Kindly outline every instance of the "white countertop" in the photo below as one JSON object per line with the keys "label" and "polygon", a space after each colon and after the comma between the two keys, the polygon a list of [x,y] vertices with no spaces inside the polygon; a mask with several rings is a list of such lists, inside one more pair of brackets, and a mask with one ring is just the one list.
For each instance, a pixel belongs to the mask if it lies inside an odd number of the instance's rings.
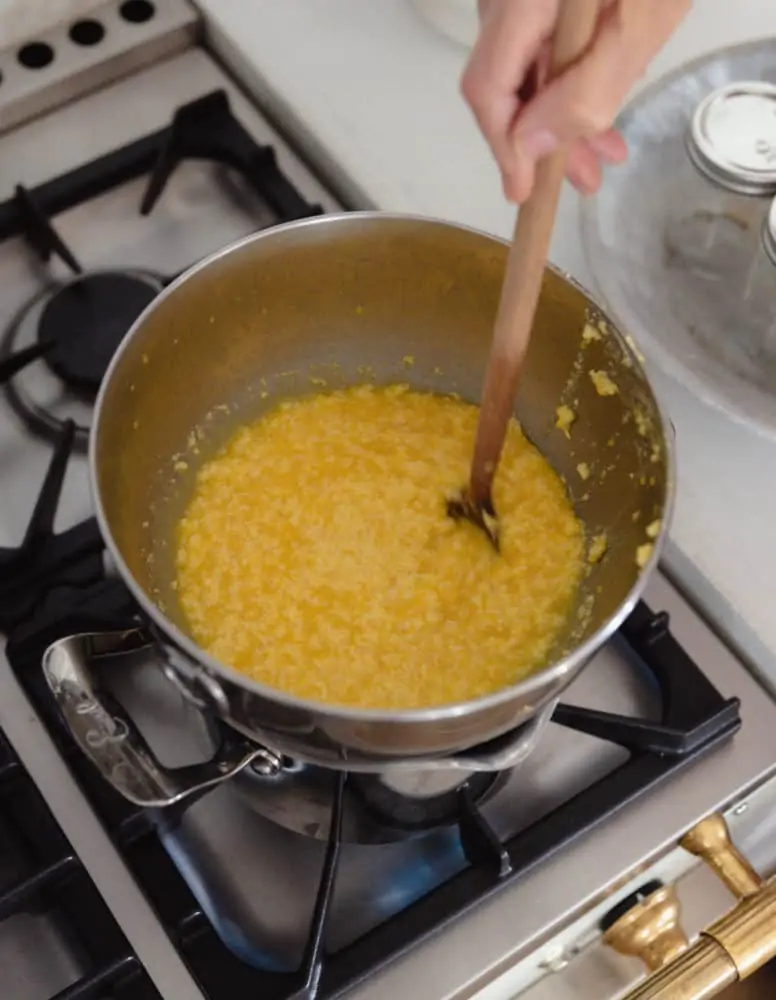
{"label": "white countertop", "polygon": [[[214,44],[268,109],[274,113],[316,166],[327,170],[354,204],[441,217],[508,237],[513,225],[513,210],[504,202],[494,165],[457,90],[465,53],[425,24],[407,0],[197,0],[207,18]],[[685,589],[737,647],[776,683],[776,518],[772,512],[776,488],[776,444],[757,437],[694,399],[681,387],[652,372],[676,427],[679,457],[679,496],[666,563]],[[653,66],[650,77],[712,49],[775,33],[776,11],[771,0],[696,0],[694,11]],[[576,194],[566,189],[550,254],[553,262],[590,285],[580,242]]]}

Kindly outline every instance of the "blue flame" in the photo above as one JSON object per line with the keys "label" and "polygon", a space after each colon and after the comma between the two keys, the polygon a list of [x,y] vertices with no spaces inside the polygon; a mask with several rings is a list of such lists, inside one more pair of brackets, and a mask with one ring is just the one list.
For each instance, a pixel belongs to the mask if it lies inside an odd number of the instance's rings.
{"label": "blue flame", "polygon": [[[344,844],[341,860],[342,867],[348,864],[348,855],[361,854],[361,860],[368,860],[371,879],[364,885],[370,896],[370,910],[379,918],[373,923],[380,923],[399,913],[436,888],[465,867],[466,863],[457,830],[435,831],[413,841],[413,849],[409,856],[398,854],[399,845],[358,846]],[[258,969],[278,973],[294,971],[299,963],[282,946],[271,949],[247,934],[243,928],[221,910],[207,882],[174,832],[161,832],[160,836],[167,851],[224,945],[241,960]],[[317,891],[317,885],[311,885],[311,895]]]}

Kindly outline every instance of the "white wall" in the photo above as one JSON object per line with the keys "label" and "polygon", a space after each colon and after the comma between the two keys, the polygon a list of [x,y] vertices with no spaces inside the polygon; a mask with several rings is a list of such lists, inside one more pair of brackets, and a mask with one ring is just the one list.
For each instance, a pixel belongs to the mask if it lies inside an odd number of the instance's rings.
{"label": "white wall", "polygon": [[41,31],[63,20],[74,18],[98,5],[99,0],[0,0],[0,49],[32,37],[37,32]]}

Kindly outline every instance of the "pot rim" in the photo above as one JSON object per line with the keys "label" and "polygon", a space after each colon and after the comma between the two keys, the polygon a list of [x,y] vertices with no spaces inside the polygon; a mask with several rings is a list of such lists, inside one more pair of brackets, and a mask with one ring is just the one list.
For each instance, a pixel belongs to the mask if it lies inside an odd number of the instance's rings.
{"label": "pot rim", "polygon": [[[125,584],[146,615],[183,653],[215,675],[258,696],[286,707],[336,719],[367,723],[394,723],[422,724],[454,719],[497,708],[511,701],[517,693],[528,694],[567,674],[572,674],[612,637],[635,607],[660,559],[674,510],[676,469],[673,427],[654,389],[638,353],[603,308],[596,305],[634,365],[643,375],[651,390],[662,425],[666,464],[666,494],[660,533],[653,543],[652,553],[625,599],[614,614],[583,643],[559,661],[517,683],[476,699],[428,708],[403,710],[365,709],[299,698],[254,680],[210,656],[168,618],[146,594],[127,567],[110,529],[98,486],[96,451],[105,396],[125,352],[138,331],[158,305],[211,264],[245,246],[283,231],[307,227],[346,225],[358,220],[414,222],[457,229],[508,247],[509,241],[473,227],[421,214],[368,210],[326,214],[275,225],[242,238],[206,256],[177,277],[139,315],[123,338],[109,365],[98,392],[89,440],[88,456],[90,488],[100,532]],[[595,304],[593,297],[581,283],[548,261],[547,268],[583,293],[590,302]]]}

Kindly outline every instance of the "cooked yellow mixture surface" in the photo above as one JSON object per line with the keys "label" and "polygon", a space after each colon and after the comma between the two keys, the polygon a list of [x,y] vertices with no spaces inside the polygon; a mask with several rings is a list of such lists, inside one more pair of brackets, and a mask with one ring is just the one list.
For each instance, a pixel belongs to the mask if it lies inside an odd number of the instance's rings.
{"label": "cooked yellow mixture surface", "polygon": [[472,699],[512,684],[541,666],[571,611],[585,561],[583,532],[556,473],[513,423],[494,487],[494,501],[499,515],[501,550],[497,555],[480,530],[447,517],[445,501],[466,481],[479,410],[457,399],[391,387],[364,387],[284,403],[254,424],[240,429],[226,447],[200,469],[194,494],[178,528],[177,591],[194,639],[214,657],[256,680],[302,698],[365,708],[416,709]]}

